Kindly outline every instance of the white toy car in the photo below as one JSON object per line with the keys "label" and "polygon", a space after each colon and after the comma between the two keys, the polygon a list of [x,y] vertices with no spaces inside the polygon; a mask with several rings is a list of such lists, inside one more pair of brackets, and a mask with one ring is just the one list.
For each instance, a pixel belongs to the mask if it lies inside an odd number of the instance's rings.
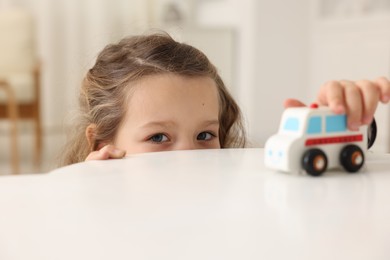
{"label": "white toy car", "polygon": [[[289,108],[284,111],[278,133],[270,137],[265,144],[265,166],[272,169],[288,172],[298,172],[303,169],[309,174],[313,176],[319,176],[327,169],[336,168],[342,166],[347,172],[356,172],[363,166],[366,150],[374,143],[375,135],[371,141],[367,133],[367,126],[360,127],[359,131],[350,131],[347,127],[347,122],[346,115],[335,114],[327,107],[319,107],[315,104],[310,107]],[[374,125],[376,134],[376,125]]]}

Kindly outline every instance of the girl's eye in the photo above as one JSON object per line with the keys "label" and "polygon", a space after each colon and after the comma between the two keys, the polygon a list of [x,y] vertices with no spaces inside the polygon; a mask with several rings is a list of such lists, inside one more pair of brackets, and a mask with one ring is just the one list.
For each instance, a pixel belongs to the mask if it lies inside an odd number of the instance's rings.
{"label": "girl's eye", "polygon": [[153,135],[153,136],[149,138],[149,140],[155,143],[160,143],[168,141],[168,137],[166,135],[162,134],[157,134]]}
{"label": "girl's eye", "polygon": [[201,141],[205,140],[204,141],[210,140],[214,137],[216,136],[208,132],[201,132],[199,135],[198,133],[197,140],[203,140]]}

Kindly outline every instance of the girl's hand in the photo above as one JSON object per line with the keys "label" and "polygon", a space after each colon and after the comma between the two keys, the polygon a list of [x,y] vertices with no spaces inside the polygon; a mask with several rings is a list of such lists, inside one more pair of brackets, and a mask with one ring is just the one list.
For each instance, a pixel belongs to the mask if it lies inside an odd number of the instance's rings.
{"label": "girl's hand", "polygon": [[84,161],[97,160],[118,159],[125,157],[126,151],[117,149],[112,145],[105,145],[105,146],[100,149],[101,150],[91,152],[87,157]]}
{"label": "girl's hand", "polygon": [[[373,119],[374,114],[378,104],[377,102],[388,103],[390,99],[390,82],[385,76],[372,81],[365,80],[357,81],[350,81],[346,80],[338,81],[331,81],[323,85],[320,89],[317,99],[317,103],[320,105],[329,106],[332,110],[334,112],[339,114],[346,113],[348,118],[348,128],[352,130],[357,130],[361,124],[370,124]],[[305,106],[302,102],[292,99],[287,99],[284,104],[285,108],[300,106]]]}

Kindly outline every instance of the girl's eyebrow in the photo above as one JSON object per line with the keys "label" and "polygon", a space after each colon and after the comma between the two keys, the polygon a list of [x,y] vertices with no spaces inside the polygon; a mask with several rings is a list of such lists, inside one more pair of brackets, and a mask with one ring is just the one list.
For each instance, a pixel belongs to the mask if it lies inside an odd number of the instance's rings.
{"label": "girl's eyebrow", "polygon": [[147,123],[141,126],[141,128],[145,128],[158,127],[174,127],[176,124],[172,121],[150,121],[152,122],[147,122]]}
{"label": "girl's eyebrow", "polygon": [[219,121],[218,119],[215,119],[211,120],[207,120],[203,122],[202,121],[202,125],[207,126],[215,125],[219,125]]}
{"label": "girl's eyebrow", "polygon": [[[147,122],[147,123],[141,126],[141,128],[145,128],[160,127],[175,127],[176,125],[177,124],[173,121],[150,121],[152,122]],[[219,125],[219,120],[217,119],[213,119],[209,120],[206,120],[202,122],[201,123],[202,126],[207,127],[205,126]]]}

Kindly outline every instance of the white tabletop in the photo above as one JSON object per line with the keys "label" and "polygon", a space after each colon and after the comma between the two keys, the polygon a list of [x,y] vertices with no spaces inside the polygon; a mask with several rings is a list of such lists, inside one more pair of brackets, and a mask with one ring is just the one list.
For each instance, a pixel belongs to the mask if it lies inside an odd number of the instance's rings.
{"label": "white tabletop", "polygon": [[263,149],[226,149],[222,150],[185,151],[154,153],[133,156],[120,160],[86,162],[59,169],[47,174],[0,177],[0,260],[36,259],[43,260],[95,259],[261,259],[353,259],[390,260],[390,155],[377,155],[369,154],[364,169],[356,174],[341,172],[327,172],[324,176],[315,178],[305,175],[295,175],[270,171],[263,167]]}

